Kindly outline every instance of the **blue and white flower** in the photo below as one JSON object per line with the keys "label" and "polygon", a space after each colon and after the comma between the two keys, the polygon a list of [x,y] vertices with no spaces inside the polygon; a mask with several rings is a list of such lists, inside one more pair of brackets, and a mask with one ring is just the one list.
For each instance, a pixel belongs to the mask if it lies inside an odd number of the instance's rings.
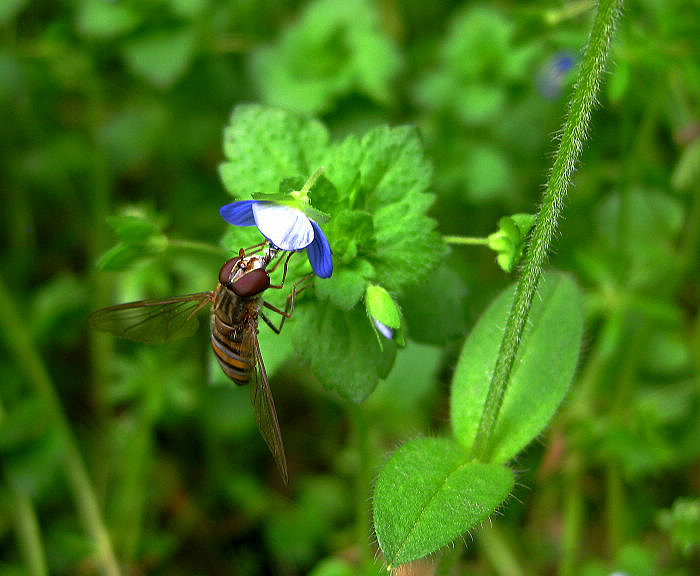
{"label": "blue and white flower", "polygon": [[287,251],[296,251],[306,248],[308,258],[314,273],[321,278],[327,278],[332,275],[333,267],[330,245],[319,225],[300,210],[292,207],[267,201],[249,200],[243,200],[224,205],[220,210],[221,217],[229,223],[236,226],[256,226],[261,233],[266,238],[277,248]]}

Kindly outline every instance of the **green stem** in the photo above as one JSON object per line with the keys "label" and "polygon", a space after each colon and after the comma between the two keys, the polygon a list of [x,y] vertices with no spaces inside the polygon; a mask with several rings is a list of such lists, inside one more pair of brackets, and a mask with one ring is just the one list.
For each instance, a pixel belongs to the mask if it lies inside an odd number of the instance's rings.
{"label": "green stem", "polygon": [[368,543],[371,532],[368,488],[371,484],[370,463],[371,454],[369,448],[369,443],[367,417],[362,406],[352,403],[350,407],[352,428],[355,450],[355,457],[357,461],[354,496],[356,510],[355,514],[356,524],[356,537],[360,552],[362,571],[366,572],[373,563],[373,558]]}
{"label": "green stem", "polygon": [[517,286],[510,314],[506,326],[473,449],[473,456],[484,461],[488,461],[491,439],[532,302],[552,240],[556,232],[575,167],[580,156],[601,80],[611,41],[623,1],[619,0],[601,0],[597,12],[570,105],[559,146],[527,252],[522,275]]}
{"label": "green stem", "polygon": [[595,7],[595,0],[580,0],[568,3],[562,8],[552,9],[545,12],[544,17],[545,22],[550,26],[555,26],[561,24],[563,21],[575,18]]}
{"label": "green stem", "polygon": [[186,240],[168,238],[168,247],[178,249],[199,252],[211,254],[219,256],[225,256],[226,252],[223,248],[210,244],[202,242]]}
{"label": "green stem", "polygon": [[608,556],[611,560],[615,558],[624,542],[625,506],[624,490],[619,465],[615,462],[609,462],[605,469],[606,499],[605,513],[606,515],[606,537],[608,549]]}
{"label": "green stem", "polygon": [[[10,491],[15,518],[15,524],[18,542],[26,561],[28,576],[46,576],[48,572],[39,524],[31,499],[22,486],[6,474],[7,481]],[[4,418],[4,409],[0,403],[0,424]]]}
{"label": "green stem", "polygon": [[48,409],[63,445],[62,464],[82,522],[88,534],[94,541],[96,560],[104,576],[120,576],[120,571],[112,547],[111,541],[100,511],[97,498],[58,396],[44,364],[16,307],[3,282],[0,278],[0,329],[5,332],[8,345],[19,367],[25,372],[27,379]]}
{"label": "green stem", "polygon": [[578,466],[574,466],[567,474],[564,495],[564,527],[562,539],[562,550],[559,560],[559,567],[557,573],[561,576],[572,576],[577,573],[579,566],[579,549],[581,541],[581,533],[584,521],[584,507],[581,472]]}
{"label": "green stem", "polygon": [[510,546],[506,538],[497,526],[490,526],[489,528],[479,531],[478,540],[480,551],[485,555],[494,571],[498,576],[524,576],[525,574],[522,563]]}
{"label": "green stem", "polygon": [[11,488],[18,541],[26,560],[27,572],[30,576],[46,576],[48,573],[38,520],[30,497],[18,486],[12,485]]}
{"label": "green stem", "polygon": [[302,188],[299,192],[303,195],[307,195],[314,185],[318,179],[322,176],[325,171],[325,167],[318,167],[305,183]]}
{"label": "green stem", "polygon": [[[90,137],[92,153],[90,161],[91,170],[86,185],[89,192],[85,195],[89,199],[90,241],[85,243],[89,263],[95,263],[107,249],[109,240],[109,232],[106,224],[110,209],[112,186],[111,171],[100,128],[104,125],[105,108],[101,84],[97,77],[86,77],[87,116],[86,127]],[[89,331],[88,335],[92,384],[90,388],[96,418],[105,428],[109,428],[112,415],[107,398],[108,366],[113,344],[111,339],[95,331]],[[90,269],[89,279],[91,299],[90,304],[92,309],[96,310],[108,305],[110,299],[111,285],[106,275],[93,264]],[[92,467],[96,471],[94,483],[99,494],[107,482],[107,466]],[[96,437],[94,454],[103,454],[104,438]]]}
{"label": "green stem", "polygon": [[448,244],[463,245],[488,245],[488,238],[473,237],[459,236],[443,236],[443,241]]}

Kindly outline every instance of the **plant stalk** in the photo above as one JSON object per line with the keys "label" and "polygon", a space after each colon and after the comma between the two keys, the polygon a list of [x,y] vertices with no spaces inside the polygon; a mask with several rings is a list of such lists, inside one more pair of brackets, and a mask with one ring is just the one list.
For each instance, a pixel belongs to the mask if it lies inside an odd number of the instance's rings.
{"label": "plant stalk", "polygon": [[463,245],[488,245],[488,238],[475,237],[457,236],[451,236],[443,236],[443,241],[448,244]]}
{"label": "plant stalk", "polygon": [[[12,506],[15,518],[15,526],[19,546],[25,558],[28,576],[47,576],[48,572],[38,519],[31,498],[21,486],[7,473],[5,475],[12,500]],[[0,425],[4,420],[4,409],[0,403]]]}
{"label": "plant stalk", "polygon": [[472,452],[473,457],[483,461],[488,461],[491,448],[491,440],[523,332],[542,271],[563,210],[564,204],[576,165],[580,157],[606,62],[611,42],[624,0],[600,0],[586,50],[571,100],[560,143],[547,184],[541,208],[538,214],[506,326]]}

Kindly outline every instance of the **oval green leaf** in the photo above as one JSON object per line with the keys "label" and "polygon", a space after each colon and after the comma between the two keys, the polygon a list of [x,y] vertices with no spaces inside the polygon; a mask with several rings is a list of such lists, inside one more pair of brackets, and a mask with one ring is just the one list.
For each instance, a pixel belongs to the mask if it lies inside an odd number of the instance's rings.
{"label": "oval green leaf", "polygon": [[[506,462],[512,458],[543,430],[554,414],[567,392],[575,371],[582,339],[583,317],[581,298],[575,282],[568,276],[558,273],[548,273],[542,278],[530,312],[493,437],[488,460],[492,462]],[[451,421],[455,438],[469,451],[473,445],[513,297],[514,286],[510,286],[494,301],[482,316],[464,345],[453,381],[451,396]]]}
{"label": "oval green leaf", "polygon": [[422,438],[405,443],[392,456],[380,473],[375,490],[373,509],[374,525],[379,545],[390,566],[402,564],[425,556],[448,544],[489,516],[506,498],[513,484],[513,473],[502,465],[477,462],[469,459],[465,450],[453,440],[436,438]]}

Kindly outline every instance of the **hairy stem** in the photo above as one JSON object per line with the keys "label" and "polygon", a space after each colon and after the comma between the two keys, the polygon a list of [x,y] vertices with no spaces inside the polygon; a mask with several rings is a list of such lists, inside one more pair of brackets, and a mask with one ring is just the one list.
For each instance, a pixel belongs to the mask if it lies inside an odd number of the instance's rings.
{"label": "hairy stem", "polygon": [[574,170],[582,151],[591,115],[596,99],[609,49],[622,4],[622,0],[601,0],[598,9],[570,104],[561,139],[526,255],[523,271],[518,284],[486,400],[473,449],[473,456],[488,462],[492,436],[532,302],[552,240],[556,232]]}
{"label": "hairy stem", "polygon": [[113,550],[111,541],[100,511],[97,498],[58,396],[44,364],[32,340],[25,324],[21,319],[16,306],[6,288],[4,282],[0,278],[0,329],[5,333],[7,343],[18,365],[25,373],[27,379],[47,408],[62,441],[63,449],[62,464],[82,522],[87,532],[94,542],[95,550],[95,558],[104,576],[120,576],[120,571]]}

